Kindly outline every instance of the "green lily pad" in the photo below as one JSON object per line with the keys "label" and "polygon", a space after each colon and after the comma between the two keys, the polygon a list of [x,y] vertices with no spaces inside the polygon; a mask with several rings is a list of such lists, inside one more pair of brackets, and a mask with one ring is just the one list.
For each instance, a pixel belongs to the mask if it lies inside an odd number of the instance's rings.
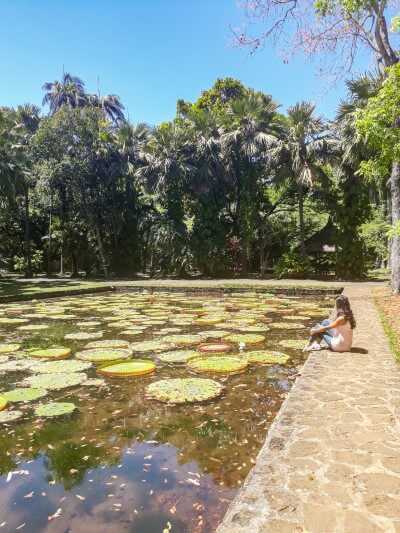
{"label": "green lily pad", "polygon": [[306,341],[301,339],[286,339],[288,340],[283,340],[279,341],[279,345],[285,348],[294,349],[299,349],[299,350],[304,348],[306,344]]}
{"label": "green lily pad", "polygon": [[177,335],[171,334],[173,335],[168,335],[164,337],[163,337],[162,341],[170,344],[188,346],[198,344],[202,339],[199,335],[193,334],[181,334],[183,335],[175,334]]}
{"label": "green lily pad", "polygon": [[72,320],[76,318],[77,318],[77,316],[72,314],[56,314],[54,315],[48,315],[48,318],[52,320]]}
{"label": "green lily pad", "polygon": [[84,321],[82,322],[78,322],[77,321],[76,326],[83,328],[87,327],[88,328],[99,326],[103,323],[99,321]]}
{"label": "green lily pad", "polygon": [[4,392],[2,394],[3,397],[10,402],[28,402],[36,400],[45,396],[48,394],[46,390],[37,388],[31,388],[17,388],[10,391]]}
{"label": "green lily pad", "polygon": [[27,324],[29,325],[20,326],[19,325],[18,330],[23,331],[40,331],[45,330],[49,328],[49,326],[44,324]]}
{"label": "green lily pad", "polygon": [[231,332],[230,331],[220,330],[208,330],[206,331],[201,331],[199,335],[204,338],[206,339],[210,338],[211,339],[218,339],[223,338],[231,334]]}
{"label": "green lily pad", "polygon": [[101,339],[104,333],[100,332],[75,332],[77,333],[72,333],[65,335],[64,339],[69,340],[90,340]]}
{"label": "green lily pad", "polygon": [[1,324],[8,325],[25,324],[29,322],[29,320],[28,319],[16,318],[10,318],[0,317],[0,326]]}
{"label": "green lily pad", "polygon": [[87,378],[86,374],[77,372],[75,373],[41,374],[27,377],[22,381],[21,385],[27,387],[42,388],[48,390],[63,390],[61,389],[77,386],[84,382]]}
{"label": "green lily pad", "polygon": [[77,353],[76,358],[83,361],[98,362],[105,362],[115,360],[120,360],[129,359],[132,355],[131,350],[112,348],[95,348],[93,349],[85,350]]}
{"label": "green lily pad", "polygon": [[15,352],[19,350],[21,345],[20,344],[4,343],[0,343],[0,354],[5,354]]}
{"label": "green lily pad", "polygon": [[247,368],[248,364],[247,360],[239,357],[227,356],[209,356],[205,357],[196,357],[189,360],[187,364],[190,369],[196,372],[216,373],[233,374],[242,372]]}
{"label": "green lily pad", "polygon": [[294,315],[285,315],[284,318],[286,320],[309,320],[310,318],[310,316]]}
{"label": "green lily pad", "polygon": [[8,411],[4,411],[0,412],[0,423],[8,423],[13,422],[19,419],[23,416],[23,412],[16,410],[12,411],[6,410]]}
{"label": "green lily pad", "polygon": [[166,363],[173,363],[177,364],[182,363],[186,363],[189,359],[193,357],[198,356],[198,352],[194,350],[177,350],[161,353],[158,357],[158,359]]}
{"label": "green lily pad", "polygon": [[78,372],[82,372],[88,369],[92,366],[92,363],[83,361],[71,360],[66,361],[51,361],[38,363],[30,368],[33,373],[46,374],[69,373]]}
{"label": "green lily pad", "polygon": [[146,398],[172,404],[180,404],[206,401],[216,398],[221,395],[223,388],[221,384],[211,379],[195,378],[185,378],[181,379],[167,379],[151,383],[146,389]]}
{"label": "green lily pad", "polygon": [[245,352],[243,355],[247,357],[248,362],[252,364],[285,364],[290,358],[288,355],[281,352],[275,351],[265,351],[262,350],[258,351]]}
{"label": "green lily pad", "polygon": [[300,323],[280,322],[275,322],[270,324],[271,327],[275,329],[288,329],[286,330],[293,329],[304,329],[306,326]]}
{"label": "green lily pad", "polygon": [[9,356],[5,355],[0,355],[0,364],[7,362],[9,360]]}
{"label": "green lily pad", "polygon": [[129,343],[124,340],[114,339],[112,340],[106,340],[96,341],[88,343],[85,347],[85,350],[88,349],[106,348],[119,349],[125,349],[129,348]]}
{"label": "green lily pad", "polygon": [[72,403],[66,402],[49,402],[51,403],[44,404],[40,406],[35,409],[35,415],[42,417],[53,417],[65,415],[70,414],[76,410],[76,406]]}
{"label": "green lily pad", "polygon": [[0,372],[13,372],[24,371],[29,370],[32,366],[34,364],[32,360],[10,360],[6,362],[1,364],[0,365]]}
{"label": "green lily pad", "polygon": [[147,341],[132,343],[131,348],[133,352],[148,352],[152,351],[157,352],[167,350],[174,347],[169,343],[165,342],[161,340],[159,341],[153,340],[151,341]]}
{"label": "green lily pad", "polygon": [[224,340],[235,343],[256,344],[261,343],[265,341],[265,336],[258,334],[232,334],[224,338]]}
{"label": "green lily pad", "polygon": [[100,378],[90,378],[88,379],[82,383],[82,386],[97,387],[105,386],[106,384],[105,380]]}
{"label": "green lily pad", "polygon": [[115,377],[119,377],[140,376],[149,374],[154,372],[156,366],[153,361],[149,360],[143,360],[137,359],[131,361],[119,363],[104,367],[98,370],[99,373],[108,376]]}
{"label": "green lily pad", "polygon": [[63,347],[54,347],[56,348],[41,349],[37,350],[33,350],[29,352],[31,356],[35,358],[42,359],[56,360],[65,359],[69,357],[71,353],[71,349]]}

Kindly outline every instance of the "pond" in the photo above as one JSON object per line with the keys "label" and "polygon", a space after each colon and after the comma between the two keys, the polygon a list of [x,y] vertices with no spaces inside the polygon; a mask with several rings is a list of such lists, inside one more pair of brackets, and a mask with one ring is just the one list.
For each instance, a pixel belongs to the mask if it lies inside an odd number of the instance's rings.
{"label": "pond", "polygon": [[[0,531],[113,533],[118,532],[159,533],[207,532],[214,531],[253,465],[269,428],[305,359],[302,351],[311,325],[328,314],[332,304],[331,297],[293,297],[251,293],[208,294],[118,292],[101,295],[63,298],[0,306],[0,395],[8,397],[8,404],[0,414]],[[160,402],[150,385],[169,378],[211,379],[213,399],[204,402],[166,403],[165,389]],[[155,362],[155,370],[150,374],[117,377],[104,374],[108,356],[126,372],[126,362],[143,359]],[[52,402],[67,403],[74,412],[60,416],[41,408]],[[26,389],[33,399],[25,402],[7,393],[22,386],[34,386]],[[103,346],[107,340],[113,340],[111,352]],[[184,400],[174,389],[173,400]],[[191,387],[189,391],[201,394],[202,390]],[[60,356],[69,358],[47,362]],[[42,354],[39,350],[56,348]]]}

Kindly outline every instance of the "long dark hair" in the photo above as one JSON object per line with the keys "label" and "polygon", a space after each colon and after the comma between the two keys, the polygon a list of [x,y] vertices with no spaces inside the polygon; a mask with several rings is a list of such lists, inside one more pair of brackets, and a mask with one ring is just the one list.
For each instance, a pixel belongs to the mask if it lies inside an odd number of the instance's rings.
{"label": "long dark hair", "polygon": [[350,324],[353,330],[356,326],[356,322],[352,311],[350,305],[349,299],[345,295],[341,295],[336,298],[336,306],[337,316],[343,316]]}

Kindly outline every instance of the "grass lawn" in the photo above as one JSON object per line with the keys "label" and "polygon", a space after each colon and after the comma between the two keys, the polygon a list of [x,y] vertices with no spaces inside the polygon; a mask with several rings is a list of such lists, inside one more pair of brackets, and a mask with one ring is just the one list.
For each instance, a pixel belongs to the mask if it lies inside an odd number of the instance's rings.
{"label": "grass lawn", "polygon": [[376,305],[384,328],[389,340],[391,348],[397,360],[400,362],[400,295],[393,295],[388,287],[378,287],[373,290],[374,300]]}
{"label": "grass lawn", "polygon": [[0,280],[0,301],[7,301],[12,299],[19,300],[27,300],[45,296],[59,295],[67,294],[72,291],[91,290],[112,285],[102,282],[91,282],[76,280],[43,280],[39,278],[36,280],[26,280],[19,278],[6,278]]}

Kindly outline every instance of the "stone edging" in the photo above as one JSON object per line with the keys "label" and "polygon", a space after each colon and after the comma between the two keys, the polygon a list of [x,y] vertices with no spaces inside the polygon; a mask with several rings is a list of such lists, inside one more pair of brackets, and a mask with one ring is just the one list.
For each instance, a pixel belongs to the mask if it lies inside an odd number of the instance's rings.
{"label": "stone edging", "polygon": [[0,296],[0,304],[4,303],[8,303],[24,301],[30,301],[34,300],[55,298],[82,295],[89,294],[93,294],[105,292],[112,292],[117,289],[113,286],[105,286],[103,287],[98,287],[75,289],[60,290],[48,291],[50,292],[43,291],[36,294],[24,294],[9,296]]}

